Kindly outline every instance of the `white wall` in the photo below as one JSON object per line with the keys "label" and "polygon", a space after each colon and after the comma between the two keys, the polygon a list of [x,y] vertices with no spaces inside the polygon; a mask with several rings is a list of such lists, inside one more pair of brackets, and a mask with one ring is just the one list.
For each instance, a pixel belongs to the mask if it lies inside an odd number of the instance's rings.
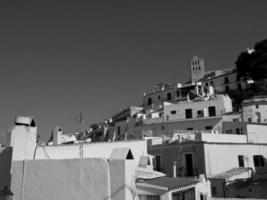
{"label": "white wall", "polygon": [[238,155],[242,155],[246,158],[244,159],[245,167],[250,167],[254,169],[256,168],[254,166],[253,155],[263,155],[265,159],[265,167],[255,169],[259,172],[266,169],[267,165],[266,159],[267,157],[267,145],[253,144],[234,144],[226,143],[222,144],[216,143],[205,143],[204,146],[205,157],[205,161],[206,173],[207,177],[210,177],[215,175],[226,171],[231,169],[235,167],[239,167],[238,160]]}
{"label": "white wall", "polygon": [[248,140],[249,143],[267,143],[267,125],[253,124],[247,124],[247,128]]}
{"label": "white wall", "polygon": [[12,172],[11,190],[15,195],[15,200],[43,200],[64,200],[86,200],[90,199],[95,200],[109,200],[113,199],[119,200],[132,199],[128,192],[127,183],[129,181],[127,177],[129,173],[132,175],[134,171],[126,165],[130,165],[129,160],[110,160],[95,158],[90,158],[86,159],[51,160],[13,161]]}
{"label": "white wall", "polygon": [[124,147],[129,147],[131,150],[135,159],[136,159],[136,164],[138,164],[140,156],[142,155],[146,155],[147,153],[147,142],[144,140],[140,140],[136,141],[127,141],[107,142],[95,143],[73,144],[66,145],[48,146],[38,146],[36,150],[35,159],[62,159],[85,158],[109,158],[113,149],[115,148]]}
{"label": "white wall", "polygon": [[226,134],[221,134],[201,133],[199,136],[201,141],[210,142],[226,143],[224,142],[232,143],[246,143],[247,141],[247,136],[245,135]]}
{"label": "white wall", "polygon": [[13,147],[13,153],[12,160],[20,160],[29,159],[29,160],[33,159],[34,153],[36,146],[37,131],[37,127],[30,127],[24,126],[20,125],[22,126],[14,126],[7,134],[7,146],[9,146]]}
{"label": "white wall", "polygon": [[[209,117],[208,112],[208,107],[213,106],[217,107],[216,108],[216,116],[220,116],[228,112],[232,112],[232,104],[231,99],[227,96],[221,95],[217,95],[216,94],[215,99],[205,100],[207,101],[187,102],[183,102],[175,104],[169,105],[164,105],[164,118],[170,121],[177,120],[182,120],[186,119],[185,112],[186,109],[192,109],[192,118],[198,118],[197,112],[200,111],[204,113],[204,117]],[[172,113],[172,111],[174,112],[176,113]]]}

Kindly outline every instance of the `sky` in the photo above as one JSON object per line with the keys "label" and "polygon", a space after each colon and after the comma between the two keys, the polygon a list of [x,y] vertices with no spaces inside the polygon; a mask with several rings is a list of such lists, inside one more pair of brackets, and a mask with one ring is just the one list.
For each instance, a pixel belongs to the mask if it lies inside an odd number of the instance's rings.
{"label": "sky", "polygon": [[43,140],[47,139],[55,126],[61,126],[65,132],[73,131],[82,127],[74,117],[83,112],[84,120],[84,128],[88,128],[90,124],[101,121],[109,117],[118,110],[129,105],[141,105],[143,93],[152,90],[154,85],[161,82],[166,82],[170,83],[183,82],[189,79],[189,60],[196,55],[205,59],[205,70],[234,67],[237,56],[248,47],[253,47],[255,43],[267,38],[267,14],[266,10],[267,0],[209,0],[197,1],[187,0],[167,1],[128,0],[116,1],[108,0],[104,1],[34,0],[0,0],[0,9],[0,132],[3,133],[13,126],[15,116],[22,115],[34,117],[38,126],[38,132]]}

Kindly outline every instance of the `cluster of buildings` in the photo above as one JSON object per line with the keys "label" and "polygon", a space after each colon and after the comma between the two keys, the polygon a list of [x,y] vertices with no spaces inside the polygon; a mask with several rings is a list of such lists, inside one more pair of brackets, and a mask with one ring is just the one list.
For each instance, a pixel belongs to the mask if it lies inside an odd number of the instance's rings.
{"label": "cluster of buildings", "polygon": [[53,131],[48,144],[38,144],[37,139],[37,127],[33,118],[25,117],[17,117],[13,128],[8,131],[6,135],[1,137],[0,160],[1,165],[0,178],[0,199],[2,194],[10,194],[10,199],[77,199],[156,200],[204,200],[214,198],[267,198],[267,96],[259,96],[243,101],[241,110],[236,109],[233,105],[228,93],[234,90],[245,90],[250,87],[251,81],[239,76],[235,69],[205,71],[204,60],[194,56],[190,63],[191,79],[187,83],[165,84],[159,84],[150,92],[144,93],[142,104],[137,106],[130,106],[119,110],[107,121],[92,125],[88,131],[82,131],[74,135],[65,135],[60,127],[56,127]]}

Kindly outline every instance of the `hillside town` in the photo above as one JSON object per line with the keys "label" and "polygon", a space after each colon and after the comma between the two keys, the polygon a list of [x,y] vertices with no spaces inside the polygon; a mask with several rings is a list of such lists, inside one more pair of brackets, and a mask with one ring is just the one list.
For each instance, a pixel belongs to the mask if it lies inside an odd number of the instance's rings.
{"label": "hillside town", "polygon": [[235,68],[206,71],[204,59],[195,56],[191,59],[189,68],[191,77],[186,83],[158,83],[153,89],[143,94],[142,105],[130,105],[119,110],[103,122],[93,124],[88,128],[72,133],[64,133],[64,127],[54,127],[49,140],[45,142],[39,142],[38,135],[37,123],[33,117],[17,116],[13,126],[4,134],[0,135],[0,199],[26,200],[49,199],[134,200],[203,200],[221,198],[267,199],[267,95],[256,95],[248,99],[244,99],[240,105],[231,96],[231,91],[246,91],[254,84],[253,80],[243,76],[239,76]]}

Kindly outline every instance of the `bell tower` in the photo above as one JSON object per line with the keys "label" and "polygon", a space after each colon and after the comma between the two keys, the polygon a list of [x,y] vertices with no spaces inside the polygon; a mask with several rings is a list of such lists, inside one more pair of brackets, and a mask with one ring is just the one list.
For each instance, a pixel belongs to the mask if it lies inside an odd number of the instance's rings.
{"label": "bell tower", "polygon": [[190,67],[191,71],[191,80],[192,82],[196,82],[205,76],[204,59],[202,58],[197,57],[199,56],[195,56],[191,59],[190,63],[191,69]]}

